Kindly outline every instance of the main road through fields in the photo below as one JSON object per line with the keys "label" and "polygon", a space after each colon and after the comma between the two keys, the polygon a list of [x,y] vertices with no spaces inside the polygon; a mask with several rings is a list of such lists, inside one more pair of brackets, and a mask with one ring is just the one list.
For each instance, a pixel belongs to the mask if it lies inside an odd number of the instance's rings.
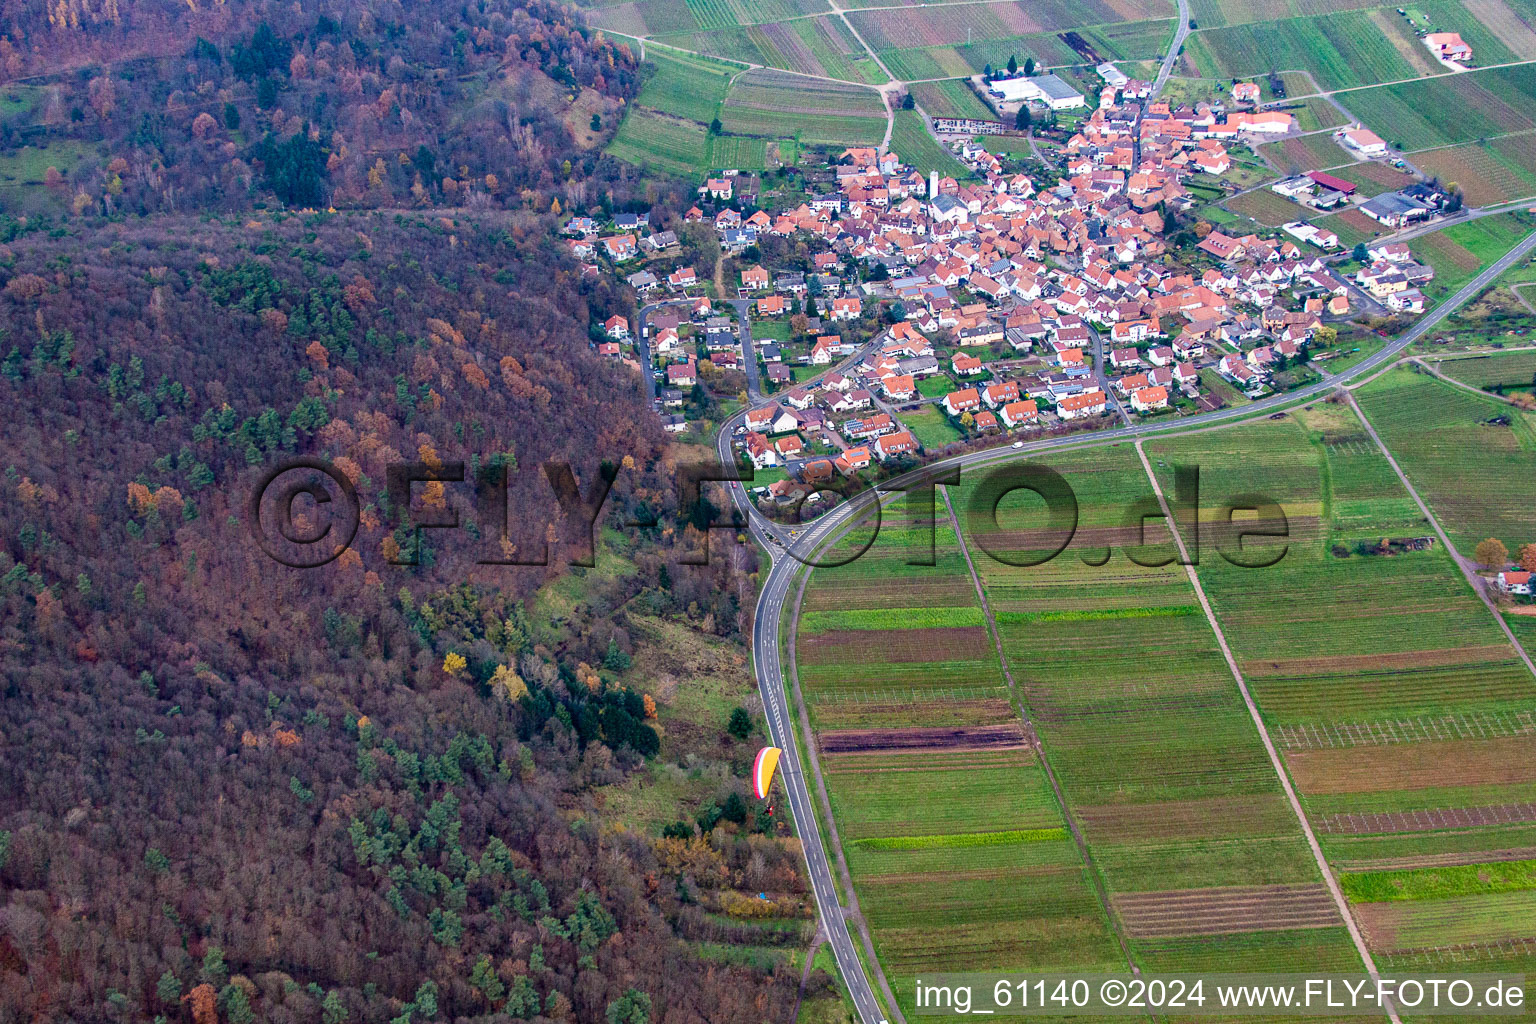
{"label": "main road through fields", "polygon": [[[750,525],[750,531],[771,557],[771,566],[763,581],[754,615],[753,646],[756,677],[772,742],[784,750],[780,771],[800,837],[821,922],[862,1024],[878,1024],[885,1019],[856,949],[832,879],[831,868],[793,734],[794,725],[779,648],[784,607],[801,562],[856,521],[879,493],[873,490],[862,492],[803,529],[786,529],[758,513],[740,482],[729,485],[733,501]],[[945,468],[981,465],[1066,446],[1104,443],[1156,433],[1179,433],[1235,425],[1339,387],[1347,380],[1362,378],[1395,362],[1402,351],[1425,335],[1505,271],[1536,248],[1535,231],[1396,339],[1351,369],[1292,392],[1274,395],[1247,405],[1191,416],[1175,427],[1165,423],[1132,424],[1088,434],[1046,439],[1025,444],[1021,450],[1004,448],[972,453],[930,464],[903,479]],[[731,441],[745,414],[745,409],[723,426],[716,442],[723,465],[736,465]]]}

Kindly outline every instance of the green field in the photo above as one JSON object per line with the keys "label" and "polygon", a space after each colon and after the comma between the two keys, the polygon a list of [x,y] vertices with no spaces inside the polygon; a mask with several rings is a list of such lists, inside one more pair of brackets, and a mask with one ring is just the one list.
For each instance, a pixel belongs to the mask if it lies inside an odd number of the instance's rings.
{"label": "green field", "polygon": [[0,193],[43,185],[49,167],[55,167],[67,177],[77,169],[89,166],[97,159],[96,150],[83,143],[65,140],[50,143],[46,148],[32,145],[23,146],[13,152],[0,155]]}
{"label": "green field", "polygon": [[1414,240],[1410,246],[1417,257],[1435,269],[1435,279],[1424,289],[1426,295],[1437,299],[1450,294],[1475,276],[1482,268],[1495,261],[1536,228],[1536,220],[1528,213],[1515,211],[1457,224]]}
{"label": "green field", "polygon": [[1440,372],[1451,378],[1480,389],[1530,389],[1536,379],[1536,351],[1513,351],[1442,360],[1434,364]]}
{"label": "green field", "polygon": [[1333,139],[1331,134],[1324,133],[1293,137],[1279,142],[1265,144],[1259,147],[1259,152],[1271,159],[1280,170],[1295,174],[1345,165],[1352,162],[1352,158]]}
{"label": "green field", "polygon": [[[1531,515],[1529,468],[1536,453],[1536,419],[1492,398],[1482,398],[1425,375],[1400,368],[1362,387],[1358,396],[1362,407],[1416,487],[1433,509],[1458,550],[1469,557],[1478,541],[1490,536],[1499,537],[1513,552],[1522,544],[1536,541],[1536,528]],[[1454,372],[1455,363],[1446,363],[1447,372]]]}
{"label": "green field", "polygon": [[1132,447],[1112,446],[1041,460],[1069,482],[1079,503],[1076,536],[1060,557],[1032,566],[1005,564],[1046,545],[1036,498],[1004,497],[993,529],[981,473],[956,493],[971,545],[1017,686],[1099,871],[1137,964],[1148,970],[1187,970],[1243,951],[1244,963],[1350,968],[1358,962],[1335,908],[1321,894],[1320,875],[1182,567],[1155,564],[1173,553],[1167,533],[1152,519],[1145,534],[1127,525],[1130,510],[1156,507],[1148,479]]}
{"label": "green field", "polygon": [[717,27],[711,30],[666,35],[660,40],[671,45],[732,60],[758,64],[807,75],[876,84],[887,80],[840,18],[814,17],[768,24]]}
{"label": "green field", "polygon": [[[1340,870],[1360,926],[1375,953],[1404,958],[1445,942],[1498,940],[1536,920],[1523,910],[1502,923],[1462,912],[1457,900],[1477,890],[1455,866],[1515,859],[1536,837],[1536,824],[1517,821],[1504,829],[1465,827],[1494,821],[1483,808],[1536,796],[1536,775],[1510,765],[1523,765],[1536,741],[1528,728],[1536,682],[1443,547],[1382,549],[1385,539],[1430,536],[1433,531],[1349,406],[1323,402],[1297,414],[1196,438],[1149,443],[1164,465],[1199,464],[1201,471],[1202,583],[1330,861]],[[1252,505],[1254,493],[1277,503],[1286,520],[1284,540],[1247,541],[1248,561],[1280,560],[1266,568],[1240,568],[1218,552],[1224,505]],[[1363,389],[1430,436],[1438,397],[1401,391],[1394,373]],[[1429,939],[1428,920],[1446,920],[1442,938]],[[1468,463],[1477,449],[1462,437],[1456,449]],[[1409,451],[1382,432],[1400,462]],[[1496,888],[1509,891],[1524,887],[1507,881]]]}
{"label": "green field", "polygon": [[[726,166],[712,159],[707,125],[718,115],[732,76],[741,71],[741,66],[653,47],[647,52],[648,78],[607,150],[624,161],[680,175],[700,176],[714,166]],[[760,152],[756,161],[734,161],[727,166],[763,167],[763,157]]]}
{"label": "green field", "polygon": [[1427,174],[1457,185],[1463,190],[1466,203],[1473,206],[1494,205],[1536,195],[1536,133],[1522,133],[1485,142],[1476,142],[1419,153],[1413,156],[1414,163]]}
{"label": "green field", "polygon": [[912,86],[910,91],[916,102],[930,117],[949,117],[988,120],[998,120],[997,115],[978,97],[965,80],[950,80],[938,82],[920,83]]}
{"label": "green field", "polygon": [[622,160],[640,166],[650,166],[679,176],[697,176],[707,168],[709,149],[708,131],[704,124],[664,114],[637,105],[628,113],[608,148],[608,152]]}
{"label": "green field", "polygon": [[[982,72],[987,65],[1002,69],[1013,56],[1022,64],[1030,56],[1042,67],[1061,68],[1082,64],[1084,57],[1062,39],[1063,32],[1047,31],[987,38],[977,34],[967,44],[961,27],[958,41],[937,45],[915,45],[884,49],[870,41],[894,76],[907,81],[965,77]],[[1100,56],[1110,60],[1133,60],[1151,57],[1166,49],[1174,22],[1165,18],[1077,27],[1076,31]],[[920,34],[895,31],[884,34],[897,40],[951,38],[956,34],[945,24]],[[947,5],[955,11],[983,10],[992,5]],[[936,5],[927,9],[936,12],[944,5]]]}
{"label": "green field", "polygon": [[1471,71],[1412,82],[1349,91],[1340,97],[1348,109],[1389,142],[1409,150],[1426,149],[1536,128],[1536,65],[1524,64],[1515,66]]}
{"label": "green field", "polygon": [[1203,28],[1191,37],[1185,53],[1203,75],[1213,78],[1249,77],[1278,69],[1310,71],[1322,87],[1331,90],[1446,72],[1390,8],[1371,11],[1352,11],[1278,21],[1265,21],[1224,28]]}
{"label": "green field", "polygon": [[1296,220],[1309,219],[1316,214],[1315,210],[1301,205],[1264,187],[1238,195],[1227,202],[1226,206],[1233,211],[1252,218],[1260,224],[1273,227]]}
{"label": "green field", "polygon": [[890,148],[900,156],[903,162],[925,175],[934,169],[944,176],[964,179],[972,176],[972,172],[962,164],[939,143],[927,129],[921,115],[914,110],[897,110],[894,115],[895,119]]}
{"label": "green field", "polygon": [[795,138],[802,144],[826,144],[857,145],[878,144],[884,137],[886,118],[883,104],[875,90],[796,77],[769,71],[753,71],[742,75],[731,89],[720,113],[726,132],[739,135]]}
{"label": "green field", "polygon": [[[901,500],[886,510],[875,545],[853,562],[811,573],[794,642],[798,677],[814,724],[832,810],[852,877],[882,965],[903,1003],[910,999],[912,976],[932,971],[1043,967],[1124,968],[1110,927],[1036,755],[1023,740],[982,616],[979,600],[940,499],[938,521],[912,517]],[[906,745],[924,736],[912,730],[937,727],[1002,734],[1004,741],[979,751],[938,738],[915,750]],[[860,530],[832,552],[844,556],[862,548],[870,534]],[[931,543],[933,566],[908,565],[926,558]]]}
{"label": "green field", "polygon": [[927,451],[936,452],[948,444],[961,439],[962,434],[937,405],[925,405],[916,411],[900,413],[900,418]]}
{"label": "green field", "polygon": [[650,36],[776,22],[806,14],[824,13],[831,9],[824,0],[683,0],[627,0],[627,2],[594,4],[588,18],[594,26],[625,34]]}

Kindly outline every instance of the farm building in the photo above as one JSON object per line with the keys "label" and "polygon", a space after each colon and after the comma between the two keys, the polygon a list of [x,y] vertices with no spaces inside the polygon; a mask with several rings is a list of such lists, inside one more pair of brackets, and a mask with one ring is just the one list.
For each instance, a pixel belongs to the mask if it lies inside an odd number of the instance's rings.
{"label": "farm building", "polygon": [[1386,143],[1377,135],[1368,129],[1360,128],[1341,132],[1341,139],[1345,146],[1366,158],[1385,155],[1387,148]]}
{"label": "farm building", "polygon": [[1055,110],[1071,109],[1084,106],[1085,98],[1061,78],[1053,74],[1045,74],[1040,76],[997,80],[992,81],[987,88],[993,96],[1006,102],[1039,102]]}
{"label": "farm building", "polygon": [[1353,195],[1358,188],[1355,184],[1344,179],[1319,171],[1310,171],[1306,176],[1315,183],[1325,189],[1337,192],[1347,196]]}

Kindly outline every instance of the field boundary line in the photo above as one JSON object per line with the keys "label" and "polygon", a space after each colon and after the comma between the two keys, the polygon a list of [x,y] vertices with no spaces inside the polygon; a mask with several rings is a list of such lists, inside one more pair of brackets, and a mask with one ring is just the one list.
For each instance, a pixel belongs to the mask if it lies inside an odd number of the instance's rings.
{"label": "field boundary line", "polygon": [[1076,844],[1087,875],[1090,879],[1102,909],[1133,973],[1138,975],[1140,971],[1132,956],[1123,922],[1115,910],[1077,822],[1071,813],[1063,791],[1046,755],[1043,744],[1015,684],[994,615],[968,549],[946,485],[937,484],[936,488],[942,493],[950,523],[964,557],[995,646],[1001,670],[1023,721],[1026,742],[1033,748],[1050,785],[1063,820]]}
{"label": "field boundary line", "polygon": [[1521,643],[1517,640],[1505,619],[1488,595],[1487,588],[1471,569],[1452,543],[1438,519],[1413,485],[1356,401],[1353,392],[1345,391],[1351,407],[1435,532],[1466,580],[1491,614],[1514,650],[1535,678],[1536,665]]}
{"label": "field boundary line", "polygon": [[805,749],[806,765],[816,785],[813,802],[819,797],[821,806],[812,808],[818,818],[825,808],[827,839],[846,892],[847,906],[838,908],[846,920],[854,922],[866,952],[870,968],[887,1000],[890,1011],[899,1024],[904,1024],[904,1019],[874,948],[872,937],[858,900],[858,894],[847,866],[842,842],[825,784],[815,733],[810,723],[799,680],[796,647],[804,593],[811,576],[810,570],[797,571],[799,579],[792,608],[786,644],[789,669],[787,676],[790,683],[791,713]]}
{"label": "field boundary line", "polygon": [[[1299,822],[1317,866],[1369,975],[1375,978],[1379,975],[1370,951],[1329,866],[1251,693],[1190,559],[1181,533],[1141,442],[1138,438],[1134,446],[1172,533],[1187,575],[1239,690],[1288,801]],[[1403,1024],[1389,1000],[1384,1007],[1392,1024]]]}
{"label": "field boundary line", "polygon": [[1438,379],[1457,388],[1467,391],[1479,397],[1491,399],[1518,407],[1517,403],[1506,396],[1496,394],[1455,379],[1445,374],[1437,367],[1432,365],[1423,358],[1415,356],[1406,361],[1421,366],[1429,373]]}

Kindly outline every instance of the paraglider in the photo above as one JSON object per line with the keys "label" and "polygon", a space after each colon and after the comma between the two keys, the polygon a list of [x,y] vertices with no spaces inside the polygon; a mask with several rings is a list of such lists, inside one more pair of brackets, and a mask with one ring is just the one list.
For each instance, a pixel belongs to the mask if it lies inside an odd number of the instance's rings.
{"label": "paraglider", "polygon": [[754,794],[761,801],[767,797],[777,768],[782,750],[776,747],[769,746],[761,749],[756,756],[752,774]]}

